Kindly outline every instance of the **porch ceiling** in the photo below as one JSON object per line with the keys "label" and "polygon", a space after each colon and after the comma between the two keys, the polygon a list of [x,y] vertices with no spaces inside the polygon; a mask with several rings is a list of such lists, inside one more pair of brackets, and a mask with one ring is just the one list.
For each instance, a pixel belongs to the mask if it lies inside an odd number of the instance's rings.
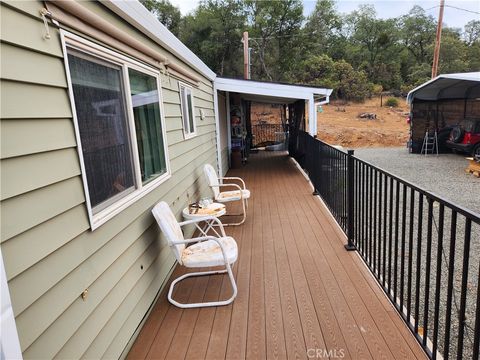
{"label": "porch ceiling", "polygon": [[262,103],[283,104],[289,104],[294,103],[294,102],[299,100],[300,99],[296,99],[281,97],[277,97],[260,95],[248,94],[245,93],[240,96],[245,100]]}

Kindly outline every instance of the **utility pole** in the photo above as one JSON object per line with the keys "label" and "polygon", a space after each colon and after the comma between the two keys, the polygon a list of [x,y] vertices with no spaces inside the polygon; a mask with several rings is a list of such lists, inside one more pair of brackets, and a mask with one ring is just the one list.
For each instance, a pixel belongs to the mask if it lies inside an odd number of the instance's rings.
{"label": "utility pole", "polygon": [[243,32],[243,37],[242,41],[243,45],[244,65],[244,79],[250,79],[249,65],[250,61],[249,46],[249,38],[248,31],[244,31],[246,32]]}
{"label": "utility pole", "polygon": [[439,54],[441,42],[442,25],[443,19],[444,9],[444,5],[445,1],[444,0],[440,0],[440,4],[439,15],[436,34],[436,38],[435,45],[433,62],[432,69],[432,79],[436,77],[437,76],[439,59]]}

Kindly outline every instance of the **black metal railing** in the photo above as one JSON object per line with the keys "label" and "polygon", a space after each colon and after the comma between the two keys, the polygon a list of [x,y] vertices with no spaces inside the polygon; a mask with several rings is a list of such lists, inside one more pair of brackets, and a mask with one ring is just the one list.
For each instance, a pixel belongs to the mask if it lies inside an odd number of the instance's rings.
{"label": "black metal railing", "polygon": [[253,147],[262,146],[268,145],[277,141],[283,141],[283,139],[279,139],[280,135],[284,137],[284,130],[282,124],[275,124],[264,123],[260,124],[255,124],[251,126],[252,130],[253,139],[252,144]]}
{"label": "black metal railing", "polygon": [[321,197],[348,238],[347,250],[356,249],[388,297],[430,358],[436,359],[439,353],[445,358],[470,359],[479,359],[480,322],[480,215],[461,207],[354,156],[353,151],[343,151],[316,139],[304,132],[299,132],[294,151],[294,156],[307,173],[315,189],[314,193]]}

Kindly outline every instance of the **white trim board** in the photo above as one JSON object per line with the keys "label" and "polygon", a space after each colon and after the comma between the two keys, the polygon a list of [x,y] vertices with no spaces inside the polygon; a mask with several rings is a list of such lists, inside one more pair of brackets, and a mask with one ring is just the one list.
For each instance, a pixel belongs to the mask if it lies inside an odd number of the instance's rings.
{"label": "white trim board", "polygon": [[308,87],[310,86],[293,85],[247,80],[222,78],[218,77],[215,80],[216,89],[218,90],[241,93],[245,94],[260,95],[293,99],[299,99],[310,100],[312,96],[319,95],[327,97],[332,93],[333,89]]}
{"label": "white trim board", "polygon": [[[187,83],[179,81],[178,86],[180,99],[180,103],[182,123],[184,138],[186,140],[193,138],[197,135],[197,129],[195,109],[193,87]],[[191,100],[191,111],[193,118],[193,132],[188,131],[190,123],[189,124],[190,116],[188,110],[187,90],[191,91],[190,92]],[[184,88],[184,92],[182,97],[182,88]],[[185,121],[188,123],[185,125]],[[187,118],[185,119],[185,114]],[[187,125],[188,129],[187,130],[186,126]]]}
{"label": "white trim board", "polygon": [[218,93],[214,82],[213,86],[214,106],[215,128],[216,126],[216,137],[217,159],[217,170],[220,177],[224,176],[222,169],[222,159],[220,146],[221,142],[220,126],[219,109],[218,97]]}
{"label": "white trim board", "polygon": [[9,290],[3,260],[2,254],[0,248],[0,326],[0,359],[23,359],[20,345],[17,331],[15,318],[11,302]]}

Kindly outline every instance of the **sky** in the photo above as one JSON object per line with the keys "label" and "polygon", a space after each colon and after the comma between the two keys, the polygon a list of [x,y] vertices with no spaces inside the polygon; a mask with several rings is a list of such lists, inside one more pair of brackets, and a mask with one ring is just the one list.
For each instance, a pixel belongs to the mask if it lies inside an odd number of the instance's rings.
{"label": "sky", "polygon": [[[370,4],[374,5],[380,18],[390,18],[402,16],[407,13],[415,5],[419,5],[425,9],[428,14],[434,16],[434,18],[438,18],[438,10],[439,0],[425,0],[421,1],[409,0],[336,0],[337,10],[342,13],[348,13],[356,9],[362,4]],[[466,23],[471,20],[480,20],[480,0],[445,0],[444,22],[448,27],[463,28]],[[187,14],[195,8],[198,4],[200,0],[170,0],[171,3],[180,8],[183,15]],[[303,0],[304,6],[304,14],[307,16],[314,9],[316,0]],[[462,8],[476,13],[469,12],[451,7]]]}

